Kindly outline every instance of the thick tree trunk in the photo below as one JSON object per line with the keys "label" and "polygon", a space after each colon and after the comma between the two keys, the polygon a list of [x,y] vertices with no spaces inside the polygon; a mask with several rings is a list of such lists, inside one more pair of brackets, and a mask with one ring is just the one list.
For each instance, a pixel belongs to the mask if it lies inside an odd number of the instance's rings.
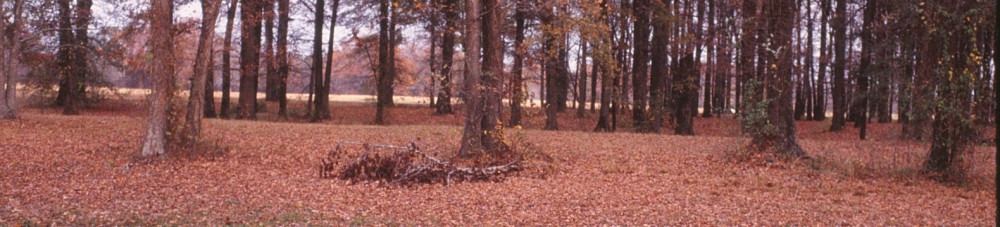
{"label": "thick tree trunk", "polygon": [[836,9],[833,22],[834,38],[834,62],[831,75],[833,82],[832,90],[833,102],[833,120],[830,131],[841,131],[846,123],[845,114],[847,110],[845,71],[846,65],[846,57],[845,55],[847,38],[846,33],[847,27],[846,0],[836,0]]}
{"label": "thick tree trunk", "polygon": [[938,12],[946,13],[951,15],[941,15],[942,19],[947,18],[940,27],[955,28],[954,32],[947,34],[947,57],[943,60],[944,64],[939,65],[939,72],[957,72],[950,76],[936,76],[934,80],[938,85],[939,100],[935,106],[935,116],[933,122],[933,137],[929,155],[924,166],[926,170],[945,174],[952,177],[965,177],[964,173],[967,153],[971,151],[975,131],[972,125],[971,101],[972,87],[974,79],[972,74],[975,62],[970,55],[972,51],[971,37],[974,24],[969,24],[963,16],[957,19],[952,15],[968,15],[969,10],[976,4],[970,0],[963,0],[944,4],[938,3],[930,3],[930,9],[941,8]]}
{"label": "thick tree trunk", "polygon": [[70,0],[56,0],[59,13],[58,24],[59,28],[57,32],[58,36],[57,65],[59,69],[58,73],[60,78],[59,89],[56,100],[56,105],[64,107],[67,105],[74,93],[71,85],[71,81],[75,71],[73,62],[74,55],[73,53],[75,44],[74,40],[72,20],[72,12]]}
{"label": "thick tree trunk", "polygon": [[257,99],[256,95],[258,86],[260,60],[261,32],[262,0],[241,0],[243,4],[241,6],[241,42],[242,42],[240,54],[240,89],[239,106],[240,112],[238,117],[241,119],[256,119],[256,103]]}
{"label": "thick tree trunk", "polygon": [[222,96],[220,106],[220,117],[227,120],[230,116],[231,89],[232,67],[231,69],[232,35],[237,7],[240,0],[229,0],[230,4],[227,13],[227,21],[223,43],[222,60],[222,86],[221,84]]}
{"label": "thick tree trunk", "polygon": [[278,0],[278,22],[276,44],[277,78],[277,86],[276,90],[279,103],[278,115],[282,117],[287,117],[287,90],[290,67],[288,57],[288,33],[290,17],[289,18],[290,0]]}
{"label": "thick tree trunk", "polygon": [[482,88],[480,83],[481,73],[480,63],[481,49],[480,18],[474,15],[480,15],[480,0],[465,0],[465,33],[463,34],[465,51],[465,66],[466,76],[463,87],[466,94],[464,97],[467,107],[467,111],[459,155],[466,157],[480,154],[484,148],[482,139],[484,132],[482,126],[483,112],[482,99]]}
{"label": "thick tree trunk", "polygon": [[436,109],[436,114],[452,114],[453,110],[451,102],[452,92],[452,71],[455,40],[455,33],[458,28],[457,23],[459,19],[458,4],[457,0],[444,0],[442,8],[445,19],[445,30],[442,38],[441,49],[441,53],[442,59],[440,73],[440,81],[441,87],[438,94]]}
{"label": "thick tree trunk", "polygon": [[524,59],[527,49],[524,45],[527,11],[527,3],[523,0],[516,0],[515,12],[514,17],[515,22],[514,53],[514,60],[512,70],[511,84],[512,94],[511,100],[509,125],[514,126],[518,126],[522,124],[522,117],[523,113],[522,106],[522,101],[527,98],[523,90],[524,84],[523,80],[524,64]]}
{"label": "thick tree trunk", "polygon": [[671,28],[669,27],[670,9],[670,0],[656,0],[657,2],[653,5],[652,16],[653,35],[650,73],[650,112],[652,120],[649,128],[650,132],[660,133],[663,124],[666,100],[668,99],[668,89],[670,86],[668,82],[668,57],[667,48],[669,41]]}
{"label": "thick tree trunk", "polygon": [[186,134],[184,139],[190,142],[194,142],[200,139],[202,128],[202,120],[204,116],[205,100],[206,91],[205,86],[211,66],[210,60],[214,42],[215,26],[221,4],[221,0],[201,0],[202,14],[202,24],[194,63],[192,80],[187,108],[186,119]]}
{"label": "thick tree trunk", "polygon": [[484,131],[482,134],[482,145],[485,151],[496,152],[507,150],[504,144],[503,125],[501,118],[501,107],[502,103],[501,99],[502,81],[504,70],[503,60],[504,58],[504,45],[502,35],[502,31],[505,12],[505,5],[504,0],[484,0],[483,8],[488,9],[484,14],[482,31],[483,33],[483,63],[482,65],[483,73],[481,77],[481,91],[483,113],[481,122],[481,126]]}
{"label": "thick tree trunk", "polygon": [[0,21],[0,46],[4,47],[2,54],[2,61],[0,71],[0,103],[0,120],[17,118],[17,100],[16,95],[18,67],[20,61],[21,37],[19,36],[23,23],[23,10],[24,0],[14,0],[10,15],[12,18],[10,24],[6,24]]}
{"label": "thick tree trunk", "polygon": [[696,106],[689,105],[693,102],[691,100],[697,98],[697,81],[698,73],[694,61],[694,57],[689,54],[680,59],[677,65],[674,66],[672,86],[673,91],[672,96],[675,125],[674,127],[676,135],[694,135],[693,124],[693,120],[697,113]]}
{"label": "thick tree trunk", "polygon": [[650,31],[650,19],[649,15],[650,9],[650,0],[635,0],[633,3],[634,24],[633,45],[632,85],[633,91],[632,95],[633,101],[632,109],[633,113],[633,124],[638,132],[651,132],[651,122],[646,111],[649,92],[649,71],[649,51],[650,45],[649,41]]}
{"label": "thick tree trunk", "polygon": [[151,31],[149,44],[152,57],[151,61],[157,63],[149,65],[149,72],[152,77],[152,92],[150,97],[148,125],[141,151],[142,156],[148,157],[165,154],[168,144],[167,134],[169,129],[168,120],[171,102],[175,90],[173,44],[173,0],[151,0],[151,10],[150,25]]}
{"label": "thick tree trunk", "polygon": [[74,45],[71,49],[73,55],[72,59],[73,69],[69,74],[68,85],[69,85],[68,94],[64,108],[63,114],[68,115],[78,115],[86,98],[86,79],[88,72],[87,55],[89,52],[89,41],[88,28],[90,23],[92,0],[78,0],[76,8],[76,26],[75,33],[76,37],[73,41]]}
{"label": "thick tree trunk", "polygon": [[774,128],[769,132],[765,132],[765,136],[756,138],[752,143],[762,149],[790,156],[804,156],[804,152],[798,143],[795,132],[794,117],[791,113],[792,89],[792,34],[796,7],[794,0],[766,0],[763,8],[772,42],[768,44],[767,49],[776,51],[769,51],[767,55],[767,61],[772,63],[764,77],[761,89],[764,89],[765,97],[770,100],[767,104],[767,120]]}
{"label": "thick tree trunk", "polygon": [[[757,77],[755,67],[755,56],[757,52],[756,39],[756,31],[758,16],[756,12],[758,8],[755,1],[744,1],[742,7],[741,39],[739,39],[739,65],[737,78],[738,82],[736,93],[737,95],[736,109],[741,115],[745,115],[748,109],[747,102],[753,92],[747,90],[748,88],[746,85],[749,80]],[[750,126],[741,122],[741,128],[745,129]]]}

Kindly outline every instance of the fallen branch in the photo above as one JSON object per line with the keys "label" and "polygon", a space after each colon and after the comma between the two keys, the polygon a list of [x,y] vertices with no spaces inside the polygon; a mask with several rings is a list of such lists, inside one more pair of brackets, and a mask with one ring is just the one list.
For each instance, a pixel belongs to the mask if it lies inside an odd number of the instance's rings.
{"label": "fallen branch", "polygon": [[[439,149],[412,141],[406,146],[399,146],[353,142],[338,142],[334,150],[329,152],[321,161],[320,178],[339,178],[344,180],[359,181],[364,180],[389,182],[399,185],[406,185],[416,183],[432,183],[439,182],[450,184],[454,181],[494,181],[502,179],[505,174],[521,170],[525,167],[519,159],[500,165],[476,167],[466,167],[457,165],[442,158],[429,154],[424,150],[430,150],[436,153],[441,154]],[[360,145],[363,151],[354,158],[350,158],[348,152],[344,149],[345,145]],[[384,150],[387,152],[381,152],[377,150]]]}

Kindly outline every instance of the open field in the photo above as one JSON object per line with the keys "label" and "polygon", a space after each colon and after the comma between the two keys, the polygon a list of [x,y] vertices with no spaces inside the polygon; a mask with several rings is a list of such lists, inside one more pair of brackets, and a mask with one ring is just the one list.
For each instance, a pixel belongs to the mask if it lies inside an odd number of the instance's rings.
{"label": "open field", "polygon": [[697,118],[694,137],[624,133],[590,133],[594,116],[576,120],[570,112],[559,118],[565,131],[539,131],[544,119],[539,113],[530,117],[520,136],[553,158],[552,167],[546,175],[515,175],[502,182],[422,185],[402,188],[318,178],[318,160],[339,141],[359,141],[397,145],[415,139],[446,149],[454,149],[460,136],[462,115],[433,115],[430,109],[408,105],[391,109],[390,126],[369,126],[374,107],[353,102],[333,104],[334,120],[321,124],[302,124],[300,119],[283,120],[263,112],[259,121],[207,120],[207,137],[228,152],[218,157],[171,157],[153,160],[136,159],[144,126],[141,105],[110,103],[85,111],[85,116],[62,116],[50,109],[26,109],[17,121],[0,121],[0,208],[0,222],[10,224],[29,223],[67,225],[134,224],[155,225],[237,224],[416,225],[723,225],[924,225],[985,226],[993,222],[993,147],[979,146],[971,162],[969,182],[962,185],[942,184],[918,173],[928,144],[896,140],[898,125],[872,124],[872,140],[859,142],[853,129],[838,133],[825,132],[828,122],[799,122],[799,139],[812,160],[778,160],[750,157],[750,162],[736,162],[742,158],[736,120]]}

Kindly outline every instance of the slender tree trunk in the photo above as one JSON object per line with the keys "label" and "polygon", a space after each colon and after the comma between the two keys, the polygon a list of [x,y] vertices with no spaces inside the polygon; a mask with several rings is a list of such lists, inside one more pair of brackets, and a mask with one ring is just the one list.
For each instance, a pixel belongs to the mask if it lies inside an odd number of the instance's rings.
{"label": "slender tree trunk", "polygon": [[580,118],[584,117],[584,113],[585,109],[587,93],[587,65],[586,61],[588,53],[587,47],[587,43],[581,36],[581,50],[578,62],[579,66],[577,69],[577,94],[576,98],[577,104],[576,109],[577,107],[576,117]]}
{"label": "slender tree trunk", "polygon": [[715,50],[717,46],[714,42],[715,36],[715,20],[713,16],[716,7],[713,0],[707,0],[708,11],[707,14],[699,15],[704,23],[707,19],[707,25],[708,29],[704,37],[702,37],[706,52],[705,78],[703,86],[703,106],[702,117],[707,118],[711,118],[714,111],[712,95],[715,70],[715,64],[713,60]]}
{"label": "slender tree trunk", "polygon": [[240,119],[256,119],[256,96],[258,85],[260,62],[261,30],[262,0],[240,0],[244,3],[241,6],[241,42],[242,42],[240,54],[240,95],[239,99]]}
{"label": "slender tree trunk", "polygon": [[512,92],[509,125],[514,126],[518,126],[522,124],[522,102],[526,97],[523,90],[524,84],[523,80],[524,62],[524,56],[527,50],[524,44],[526,25],[527,3],[523,0],[515,0],[516,4],[514,18],[515,22],[514,53],[514,60],[512,70],[512,77],[511,86]]}
{"label": "slender tree trunk", "polygon": [[151,31],[149,45],[152,57],[151,61],[157,64],[150,64],[149,71],[153,77],[152,92],[150,97],[148,125],[141,151],[142,156],[148,157],[165,154],[168,144],[167,134],[170,127],[168,124],[169,108],[175,90],[173,44],[173,0],[151,0],[150,17],[150,25]]}
{"label": "slender tree trunk", "polygon": [[317,91],[316,100],[317,104],[316,108],[320,111],[319,120],[326,120],[331,118],[330,101],[329,101],[332,79],[333,52],[335,40],[335,30],[338,17],[340,0],[333,0],[331,10],[330,8],[331,16],[331,27],[330,36],[328,36],[327,56],[325,70],[320,84],[322,88]]}
{"label": "slender tree trunk", "polygon": [[667,48],[669,41],[671,28],[669,27],[670,9],[669,11],[670,0],[655,0],[652,9],[652,22],[653,32],[651,61],[650,72],[650,112],[652,119],[649,130],[652,132],[659,133],[662,127],[664,118],[666,101],[668,97],[667,93],[670,86],[667,81],[668,75],[668,57]]}
{"label": "slender tree trunk", "polygon": [[279,103],[278,115],[283,118],[287,117],[287,101],[288,82],[290,67],[288,57],[288,33],[290,17],[289,18],[290,0],[278,0],[278,22],[276,44],[277,78],[277,96]]}
{"label": "slender tree trunk", "polygon": [[862,29],[862,49],[860,65],[860,71],[858,79],[858,90],[856,94],[857,99],[860,110],[860,117],[856,120],[855,124],[859,124],[860,132],[860,139],[865,140],[867,136],[867,130],[869,99],[871,95],[869,91],[869,81],[875,73],[875,68],[872,64],[873,59],[874,45],[874,35],[872,30],[876,23],[877,1],[868,1],[864,10],[864,25]]}
{"label": "slender tree trunk", "polygon": [[846,8],[847,0],[836,0],[836,9],[833,22],[834,38],[834,56],[835,56],[832,73],[833,87],[832,86],[833,104],[833,120],[830,131],[838,131],[842,130],[845,123],[845,112],[847,111],[846,96],[845,92],[846,88],[845,74],[846,62],[845,49],[846,51],[846,33],[847,27]]}
{"label": "slender tree trunk", "polygon": [[312,101],[312,111],[310,117],[310,121],[317,122],[327,118],[329,114],[328,110],[324,110],[321,106],[323,102],[322,96],[324,95],[323,62],[323,48],[322,44],[323,40],[323,33],[325,17],[324,9],[326,4],[324,0],[316,0],[314,8],[314,29],[311,74],[312,87],[315,95]]}
{"label": "slender tree trunk", "polygon": [[377,84],[377,109],[375,119],[375,124],[385,124],[385,110],[389,101],[385,99],[391,99],[387,90],[392,90],[392,72],[391,68],[393,63],[390,45],[392,41],[390,23],[391,13],[389,0],[381,0],[379,3],[379,59],[379,66]]}
{"label": "slender tree trunk", "polygon": [[560,62],[559,57],[562,43],[555,29],[557,25],[555,21],[557,17],[550,7],[544,7],[541,17],[541,27],[543,27],[543,33],[545,53],[543,57],[545,66],[545,89],[547,92],[544,96],[546,101],[544,105],[546,117],[545,130],[558,130],[558,122],[559,92],[557,91],[560,87],[558,82]]}
{"label": "slender tree trunk", "polygon": [[222,93],[222,97],[220,105],[220,117],[227,120],[230,116],[231,88],[231,79],[232,75],[231,62],[231,52],[232,38],[235,16],[239,0],[229,0],[229,7],[227,13],[227,21],[223,43],[222,61],[222,83],[221,87]]}
{"label": "slender tree trunk", "polygon": [[186,134],[183,139],[189,142],[194,142],[200,139],[202,128],[202,120],[204,116],[205,100],[204,98],[206,93],[205,87],[209,72],[211,69],[210,60],[214,42],[215,26],[221,4],[221,0],[201,0],[202,14],[202,24],[194,64],[192,80],[189,96],[186,117]]}
{"label": "slender tree trunk", "polygon": [[430,89],[428,90],[429,108],[435,108],[436,106],[435,102],[437,77],[436,69],[437,67],[436,51],[439,34],[437,30],[439,21],[438,8],[436,0],[430,0],[431,10],[429,22],[429,26],[427,28],[430,41],[428,62],[429,66],[429,81]]}
{"label": "slender tree trunk", "polygon": [[263,6],[264,39],[264,52],[263,56],[265,64],[265,101],[278,101],[277,92],[278,82],[277,69],[274,52],[274,24],[276,15],[275,14],[275,0],[262,0]]}
{"label": "slender tree trunk", "polygon": [[441,54],[442,58],[440,75],[441,77],[440,81],[441,87],[439,91],[436,109],[436,114],[453,114],[452,104],[451,106],[452,89],[451,85],[452,81],[452,71],[455,40],[455,33],[458,28],[457,22],[459,19],[458,4],[457,0],[444,0],[442,8],[445,19],[445,30],[442,38],[441,49]]}
{"label": "slender tree trunk", "polygon": [[[601,72],[600,110],[597,124],[594,131],[599,132],[608,132],[612,131],[611,119],[612,109],[611,100],[612,88],[612,76],[610,64],[612,61],[614,51],[611,47],[613,44],[613,39],[608,36],[599,36],[599,42],[595,51],[599,51],[595,60],[595,65]],[[613,22],[608,14],[608,4],[607,0],[601,0],[600,5],[601,11],[600,18],[609,25],[612,35],[617,33],[613,26]]]}

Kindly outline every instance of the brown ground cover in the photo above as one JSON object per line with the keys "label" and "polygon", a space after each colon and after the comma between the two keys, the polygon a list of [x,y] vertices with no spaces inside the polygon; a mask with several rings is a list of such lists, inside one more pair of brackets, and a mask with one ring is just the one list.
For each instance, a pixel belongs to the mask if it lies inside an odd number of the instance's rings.
{"label": "brown ground cover", "polygon": [[798,122],[800,140],[811,160],[778,160],[743,153],[736,122],[731,119],[696,119],[696,137],[623,133],[591,133],[594,115],[577,120],[570,112],[560,118],[564,131],[539,131],[544,119],[539,113],[529,118],[525,130],[514,132],[555,159],[547,174],[514,175],[501,182],[442,184],[396,187],[319,178],[318,162],[339,140],[402,145],[413,139],[451,150],[459,139],[461,115],[433,115],[429,108],[400,106],[391,110],[390,126],[370,126],[372,106],[359,104],[334,104],[334,120],[323,124],[301,124],[298,119],[285,120],[263,113],[260,122],[208,119],[206,129],[210,142],[227,151],[220,156],[185,156],[150,160],[136,159],[145,123],[138,105],[117,104],[87,110],[84,116],[60,116],[56,110],[27,109],[17,121],[0,121],[0,222],[11,224],[29,223],[67,225],[122,224],[189,225],[206,224],[435,225],[659,225],[679,224],[714,225],[739,224],[790,225],[932,225],[985,226],[993,222],[993,147],[978,146],[971,162],[969,181],[963,184],[940,183],[918,172],[928,144],[897,141],[898,125],[872,124],[872,140],[859,142],[853,129],[838,133],[825,132],[828,122]]}

